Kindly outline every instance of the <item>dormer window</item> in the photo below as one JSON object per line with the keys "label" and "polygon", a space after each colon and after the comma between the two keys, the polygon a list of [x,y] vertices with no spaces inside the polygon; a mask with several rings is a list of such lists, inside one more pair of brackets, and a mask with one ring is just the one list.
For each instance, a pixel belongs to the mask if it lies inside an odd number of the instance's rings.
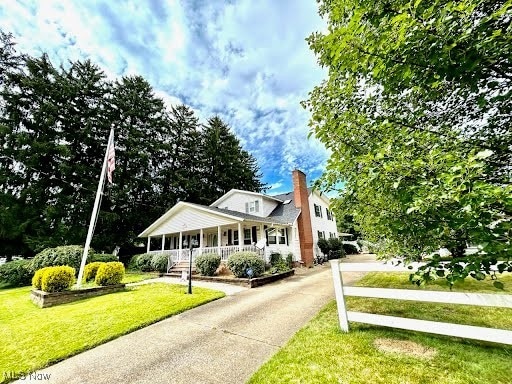
{"label": "dormer window", "polygon": [[246,213],[250,213],[250,214],[259,212],[259,202],[258,200],[254,200],[256,201],[246,202],[245,206],[246,210]]}

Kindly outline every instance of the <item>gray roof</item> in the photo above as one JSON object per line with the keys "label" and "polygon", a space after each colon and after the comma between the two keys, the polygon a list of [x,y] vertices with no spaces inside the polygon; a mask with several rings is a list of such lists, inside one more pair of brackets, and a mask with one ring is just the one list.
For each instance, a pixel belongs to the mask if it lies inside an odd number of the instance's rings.
{"label": "gray roof", "polygon": [[294,192],[287,192],[289,193],[272,196],[278,199],[283,200],[283,202],[290,200],[289,204],[280,203],[268,217],[279,219],[287,223],[293,223],[299,215],[301,211],[300,209],[295,207],[294,196]]}
{"label": "gray roof", "polygon": [[277,208],[274,210],[270,216],[266,217],[262,217],[232,210],[215,207],[197,204],[189,203],[187,204],[198,206],[216,213],[221,213],[241,218],[245,220],[255,221],[260,222],[272,224],[272,223],[281,224],[286,224],[293,223],[294,220],[288,221],[286,217],[279,215],[272,216],[272,214],[283,204],[279,204]]}

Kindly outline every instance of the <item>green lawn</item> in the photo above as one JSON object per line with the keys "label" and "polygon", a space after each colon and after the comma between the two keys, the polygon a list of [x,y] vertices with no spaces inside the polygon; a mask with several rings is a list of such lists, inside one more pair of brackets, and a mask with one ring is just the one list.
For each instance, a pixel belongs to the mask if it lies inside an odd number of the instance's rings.
{"label": "green lawn", "polygon": [[[471,383],[478,384],[485,383],[500,384],[510,383],[512,360],[512,347],[459,339],[354,323],[350,323],[351,331],[346,335],[339,330],[335,300],[323,308],[317,316],[299,332],[251,378],[250,383],[395,383],[422,384],[435,383],[464,384]],[[487,308],[459,305],[423,304],[415,302],[349,297],[346,302],[349,310],[449,322],[456,322],[481,326],[512,329],[512,309]],[[415,289],[407,280],[408,274],[396,274],[372,273],[364,277],[357,285]],[[459,284],[453,291],[498,292],[488,280],[480,283],[468,279],[468,284],[463,287]],[[378,349],[374,344],[383,340],[396,347],[403,347],[397,352],[386,352]],[[417,343],[414,351],[425,348],[425,353],[415,356],[405,350],[402,341]],[[510,294],[512,287],[512,274],[500,279]],[[420,289],[450,290],[439,280],[433,285]]]}
{"label": "green lawn", "polygon": [[[36,370],[97,345],[181,312],[224,296],[222,292],[195,287],[192,295],[186,294],[186,286],[156,283],[131,287],[122,292],[96,297],[50,308],[40,309],[31,302],[29,297],[30,287],[0,290],[0,338],[1,342],[0,367],[5,372],[24,372]],[[0,373],[0,383],[5,378]]]}
{"label": "green lawn", "polygon": [[125,276],[122,282],[126,284],[139,282],[145,280],[151,279],[159,277],[159,273],[155,272],[147,272],[133,271],[127,270],[125,274]]}

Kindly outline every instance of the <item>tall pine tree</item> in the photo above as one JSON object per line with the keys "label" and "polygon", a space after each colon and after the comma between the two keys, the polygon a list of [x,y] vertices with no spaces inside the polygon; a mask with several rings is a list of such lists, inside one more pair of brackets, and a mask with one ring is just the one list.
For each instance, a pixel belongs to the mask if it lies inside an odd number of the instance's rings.
{"label": "tall pine tree", "polygon": [[201,195],[199,199],[201,203],[208,204],[215,200],[233,188],[259,192],[264,189],[264,185],[260,180],[261,176],[255,158],[242,148],[239,141],[231,131],[227,124],[222,121],[220,117],[216,116],[209,118],[201,133],[202,181],[203,182]]}

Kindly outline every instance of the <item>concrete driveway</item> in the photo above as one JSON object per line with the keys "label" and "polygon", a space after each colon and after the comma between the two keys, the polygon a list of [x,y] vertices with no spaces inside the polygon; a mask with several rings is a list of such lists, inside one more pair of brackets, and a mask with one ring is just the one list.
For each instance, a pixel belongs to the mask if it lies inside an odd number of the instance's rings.
{"label": "concrete driveway", "polygon": [[[334,298],[330,267],[328,263],[287,279],[261,287],[238,292],[129,334],[63,361],[35,373],[50,375],[50,380],[44,380],[42,375],[34,376],[32,381],[29,377],[19,383],[153,383],[243,383],[323,307],[328,302]],[[350,283],[362,274],[347,274],[344,278],[345,283]]]}

